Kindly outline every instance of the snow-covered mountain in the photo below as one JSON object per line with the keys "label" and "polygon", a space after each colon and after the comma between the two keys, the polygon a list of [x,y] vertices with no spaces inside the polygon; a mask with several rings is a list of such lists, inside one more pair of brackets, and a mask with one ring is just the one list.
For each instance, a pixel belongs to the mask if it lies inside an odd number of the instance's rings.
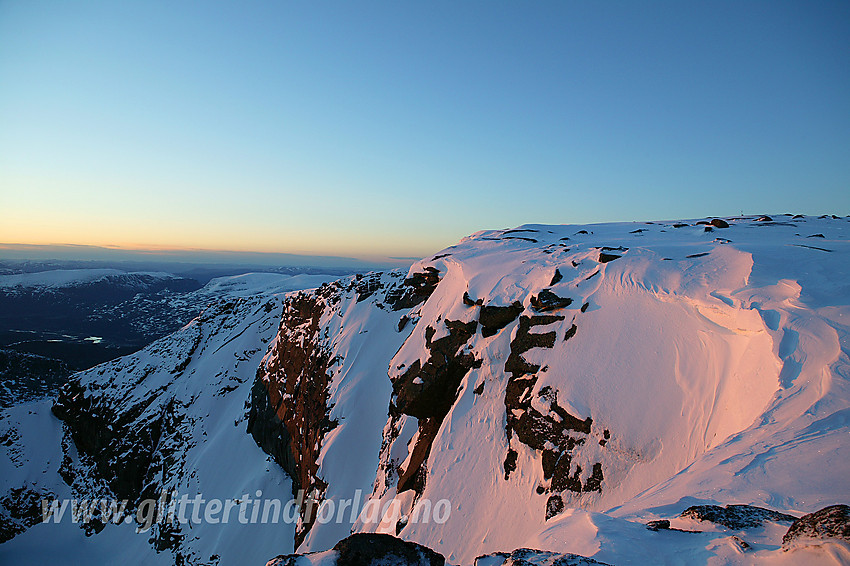
{"label": "snow-covered mountain", "polygon": [[[263,293],[220,301],[183,329],[132,355],[76,375],[55,401],[13,407],[4,413],[0,449],[6,452],[1,489],[19,502],[38,501],[46,492],[59,497],[117,497],[135,504],[164,492],[203,493],[205,498],[290,497],[303,488],[316,502],[300,508],[297,524],[162,524],[139,536],[132,525],[89,525],[90,539],[74,524],[36,523],[26,505],[2,498],[4,534],[0,560],[27,555],[45,560],[71,552],[89,562],[112,552],[121,563],[262,564],[276,555],[337,550],[304,557],[278,557],[277,563],[332,563],[356,542],[338,543],[352,532],[386,532],[435,550],[453,564],[492,563],[551,563],[568,552],[613,564],[778,563],[842,563],[850,554],[842,544],[781,546],[792,519],[850,499],[850,223],[847,218],[774,216],[696,221],[544,226],[480,232],[402,272],[370,273],[283,295],[273,284]],[[399,517],[383,523],[323,521],[340,501],[357,499],[399,505]],[[449,501],[452,512],[441,520],[413,521],[441,499]],[[731,504],[756,505],[776,512],[708,507]],[[504,555],[524,546],[552,553]]]}

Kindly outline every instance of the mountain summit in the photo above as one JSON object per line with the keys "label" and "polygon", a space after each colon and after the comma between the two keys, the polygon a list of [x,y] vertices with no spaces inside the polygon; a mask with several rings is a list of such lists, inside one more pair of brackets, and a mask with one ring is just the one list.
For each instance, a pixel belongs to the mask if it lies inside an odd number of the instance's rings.
{"label": "mountain summit", "polygon": [[[348,538],[351,533],[387,533],[414,544],[397,552],[439,553],[451,564],[539,562],[573,554],[609,563],[773,562],[790,552],[808,564],[850,558],[841,535],[782,550],[782,539],[795,519],[845,501],[850,491],[850,359],[850,223],[847,218],[783,216],[586,225],[525,225],[515,229],[479,232],[404,271],[362,274],[288,294],[266,287],[221,298],[190,324],[133,355],[75,374],[55,399],[9,408],[0,427],[3,453],[1,559],[33,552],[47,559],[66,546],[94,557],[110,548],[124,563],[261,564],[279,554],[278,563],[297,563],[297,553],[322,552],[331,562],[372,539]],[[50,497],[127,499],[131,508],[171,493],[204,494],[204,498],[308,498],[289,524],[157,521],[144,535],[135,535],[135,525],[39,523],[25,502]],[[390,521],[324,519],[350,516],[341,501],[397,511]],[[517,549],[537,549],[537,558]]]}

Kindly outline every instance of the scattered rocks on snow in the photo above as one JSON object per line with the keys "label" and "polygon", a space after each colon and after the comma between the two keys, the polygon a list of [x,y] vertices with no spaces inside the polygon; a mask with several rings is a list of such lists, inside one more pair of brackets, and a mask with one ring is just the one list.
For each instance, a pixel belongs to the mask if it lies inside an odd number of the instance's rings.
{"label": "scattered rocks on snow", "polygon": [[717,228],[728,228],[731,226],[726,221],[721,219],[715,218],[710,221],[711,225]]}

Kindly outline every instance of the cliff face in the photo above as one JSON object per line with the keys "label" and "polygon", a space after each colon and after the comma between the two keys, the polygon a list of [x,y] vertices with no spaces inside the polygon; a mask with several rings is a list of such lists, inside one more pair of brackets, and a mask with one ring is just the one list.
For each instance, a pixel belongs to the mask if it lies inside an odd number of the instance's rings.
{"label": "cliff face", "polygon": [[[326,498],[328,485],[319,472],[321,451],[326,448],[325,437],[339,425],[342,417],[332,415],[334,389],[338,391],[342,374],[365,390],[374,379],[386,380],[386,371],[368,366],[361,368],[368,376],[349,376],[352,367],[345,361],[349,353],[339,339],[345,332],[345,319],[351,318],[349,326],[357,329],[357,348],[368,347],[372,336],[365,336],[369,329],[359,326],[375,318],[373,311],[386,314],[395,320],[387,328],[395,334],[393,343],[404,336],[405,313],[428,297],[438,282],[437,271],[430,270],[404,278],[400,272],[369,274],[327,284],[315,290],[293,294],[286,298],[279,331],[259,369],[252,390],[248,430],[259,446],[273,457],[292,479],[293,496],[301,490],[316,504],[301,506],[295,542],[296,548],[301,544],[313,525],[317,508]],[[377,456],[376,452],[356,456],[369,462]],[[379,396],[378,389],[374,401],[379,405],[388,402]],[[385,408],[376,415],[368,415],[373,420],[386,412]],[[349,434],[369,434],[365,431],[352,430]],[[386,349],[386,344],[374,344],[379,349]],[[373,431],[376,440],[380,431]]]}

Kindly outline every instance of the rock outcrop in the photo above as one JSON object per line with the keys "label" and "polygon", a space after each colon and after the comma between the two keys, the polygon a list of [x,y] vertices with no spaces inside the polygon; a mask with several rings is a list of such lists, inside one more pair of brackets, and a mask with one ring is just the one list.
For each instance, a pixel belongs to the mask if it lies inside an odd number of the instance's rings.
{"label": "rock outcrop", "polygon": [[815,545],[830,542],[842,544],[850,548],[850,505],[839,504],[830,506],[796,519],[782,539],[782,549],[789,550],[803,546]]}
{"label": "rock outcrop", "polygon": [[590,566],[594,565],[609,566],[604,563],[577,554],[551,552],[524,548],[515,550],[509,554],[503,552],[480,556],[475,561],[474,566]]}
{"label": "rock outcrop", "polygon": [[796,521],[796,517],[768,509],[749,505],[728,505],[724,507],[713,505],[699,505],[690,507],[681,513],[681,517],[711,522],[736,530],[759,527],[766,521],[781,523],[790,523]]}
{"label": "rock outcrop", "polygon": [[384,534],[358,533],[339,541],[332,550],[318,553],[281,555],[267,562],[266,566],[298,566],[317,563],[338,566],[445,566],[445,558],[438,553],[424,546]]}

